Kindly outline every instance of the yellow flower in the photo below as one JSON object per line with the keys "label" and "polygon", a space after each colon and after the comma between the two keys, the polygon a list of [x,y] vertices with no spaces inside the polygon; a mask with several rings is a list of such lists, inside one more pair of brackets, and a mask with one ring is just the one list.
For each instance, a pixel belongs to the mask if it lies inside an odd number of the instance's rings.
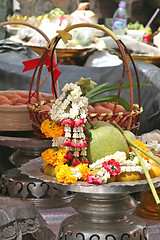
{"label": "yellow flower", "polygon": [[[71,171],[71,167],[70,167],[66,164],[62,165],[61,163],[61,165],[57,165],[55,169],[56,173],[56,177],[57,181],[65,184],[76,184],[77,182],[77,177],[74,176]],[[81,179],[82,181],[86,181],[87,179],[87,174],[90,174],[91,172],[88,167],[88,164],[82,164],[82,163],[76,166],[77,169],[78,167],[78,169],[81,174]]]}
{"label": "yellow flower", "polygon": [[56,177],[57,181],[65,184],[76,184],[77,182],[77,178],[71,174],[71,172],[70,167],[66,164],[58,166],[55,168],[56,172]]}
{"label": "yellow flower", "polygon": [[90,174],[91,174],[91,172],[89,168],[88,169],[88,164],[82,163],[84,164],[80,163],[82,164],[79,164],[75,167],[78,168],[80,173],[81,173],[81,179],[82,181],[86,181],[87,179],[87,175]]}
{"label": "yellow flower", "polygon": [[[134,140],[134,143],[141,148],[146,152],[148,152],[147,146],[142,142],[138,140]],[[147,159],[145,160],[149,160],[149,157],[145,155],[145,154],[140,151],[139,152],[142,158]]]}
{"label": "yellow flower", "polygon": [[58,172],[59,172],[62,166],[63,165],[65,164],[58,164],[55,168],[57,173]]}
{"label": "yellow flower", "polygon": [[54,148],[51,148],[44,151],[41,155],[45,163],[46,162],[50,164],[53,166],[57,166],[57,165],[65,163],[68,160],[65,158],[64,157],[66,153],[67,152],[65,148],[61,147],[57,148],[57,150],[54,150]]}
{"label": "yellow flower", "polygon": [[53,122],[48,119],[47,119],[43,121],[40,128],[41,132],[48,138],[53,138],[53,137],[57,138],[61,136],[62,136],[64,130],[64,126],[58,125],[54,122]]}

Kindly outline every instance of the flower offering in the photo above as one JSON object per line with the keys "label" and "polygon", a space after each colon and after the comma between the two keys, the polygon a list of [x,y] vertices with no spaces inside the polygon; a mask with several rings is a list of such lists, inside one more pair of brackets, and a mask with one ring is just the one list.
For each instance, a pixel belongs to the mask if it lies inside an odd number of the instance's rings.
{"label": "flower offering", "polygon": [[[79,181],[85,181],[89,184],[96,184],[100,185],[118,181],[122,182],[127,181],[141,180],[146,178],[146,171],[152,173],[152,177],[158,176],[159,172],[154,175],[152,169],[152,165],[150,161],[150,157],[154,157],[150,155],[146,145],[142,142],[136,139],[135,135],[129,131],[124,131],[116,124],[106,123],[99,121],[99,124],[97,125],[96,121],[90,121],[88,117],[89,113],[88,110],[89,100],[85,91],[84,90],[84,86],[88,79],[80,79],[79,83],[68,83],[63,87],[61,95],[54,102],[50,111],[51,120],[44,120],[41,125],[41,132],[48,138],[52,138],[52,148],[47,150],[42,153],[42,157],[44,161],[43,168],[44,173],[55,177],[58,182],[66,184],[75,184]],[[93,155],[96,153],[90,153],[91,144],[95,139],[96,137],[99,144],[105,146],[105,149],[112,148],[111,152],[107,150],[103,153],[100,153],[99,158],[93,160],[89,154]],[[111,134],[107,141],[103,141],[103,137],[100,133],[93,134],[94,127],[101,125],[106,129],[111,126]],[[124,145],[123,152],[121,147],[114,148],[115,141],[112,143],[112,135],[116,134],[115,130],[118,131],[120,138],[118,138],[119,146]],[[88,90],[87,93],[97,86],[91,81],[88,82],[94,87]],[[97,144],[93,152],[101,151],[99,146]]]}

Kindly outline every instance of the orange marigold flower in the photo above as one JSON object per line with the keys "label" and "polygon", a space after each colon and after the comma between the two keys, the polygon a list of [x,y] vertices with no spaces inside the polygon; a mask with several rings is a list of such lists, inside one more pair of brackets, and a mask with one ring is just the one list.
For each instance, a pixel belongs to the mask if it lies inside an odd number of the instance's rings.
{"label": "orange marigold flower", "polygon": [[80,173],[81,173],[81,179],[82,181],[86,181],[87,179],[87,175],[90,174],[91,174],[91,172],[89,168],[88,169],[88,164],[82,163],[84,164],[80,163],[82,164],[79,164],[75,167],[78,168]]}
{"label": "orange marigold flower", "polygon": [[59,125],[54,122],[53,122],[48,119],[47,119],[43,121],[40,128],[41,132],[48,138],[52,138],[54,137],[58,138],[58,137],[62,136],[62,135],[64,131],[64,126]]}
{"label": "orange marigold flower", "polygon": [[55,168],[56,172],[59,172],[62,166],[63,165],[65,164],[58,164]]}
{"label": "orange marigold flower", "polygon": [[63,164],[65,165],[58,166],[55,168],[56,172],[56,177],[57,181],[65,184],[75,184],[77,183],[77,179],[76,177],[72,175],[70,168],[67,164]]}
{"label": "orange marigold flower", "polygon": [[56,166],[60,164],[63,164],[68,160],[64,157],[66,153],[67,152],[65,148],[61,147],[58,147],[60,148],[56,148],[59,150],[54,150],[54,148],[50,148],[44,151],[41,155],[44,161],[45,162],[46,162],[52,165],[52,166]]}
{"label": "orange marigold flower", "polygon": [[[135,141],[134,139],[134,143],[141,148],[146,152],[148,151],[147,146],[142,142],[136,139]],[[140,151],[139,152],[142,158],[147,159],[145,160],[149,160],[149,157],[145,155],[145,154]]]}

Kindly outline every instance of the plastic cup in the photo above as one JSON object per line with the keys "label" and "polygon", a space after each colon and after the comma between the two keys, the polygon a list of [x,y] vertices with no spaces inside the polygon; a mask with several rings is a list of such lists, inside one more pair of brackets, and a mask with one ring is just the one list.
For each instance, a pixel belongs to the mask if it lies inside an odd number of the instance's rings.
{"label": "plastic cup", "polygon": [[142,41],[143,40],[144,32],[145,31],[139,30],[127,30],[126,32],[128,36],[129,36],[139,41]]}

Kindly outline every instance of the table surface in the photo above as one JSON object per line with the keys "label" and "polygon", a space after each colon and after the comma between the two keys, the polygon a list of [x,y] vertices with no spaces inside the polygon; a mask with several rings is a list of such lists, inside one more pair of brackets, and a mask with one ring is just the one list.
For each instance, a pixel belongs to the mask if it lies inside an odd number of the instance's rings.
{"label": "table surface", "polygon": [[[75,210],[72,207],[68,206],[64,208],[45,209],[39,209],[39,211],[42,216],[46,221],[49,228],[57,235],[60,227],[61,222],[66,218],[74,214],[76,214]],[[157,240],[159,239],[160,231],[160,220],[143,219],[146,223],[148,227],[149,233],[149,240]]]}

